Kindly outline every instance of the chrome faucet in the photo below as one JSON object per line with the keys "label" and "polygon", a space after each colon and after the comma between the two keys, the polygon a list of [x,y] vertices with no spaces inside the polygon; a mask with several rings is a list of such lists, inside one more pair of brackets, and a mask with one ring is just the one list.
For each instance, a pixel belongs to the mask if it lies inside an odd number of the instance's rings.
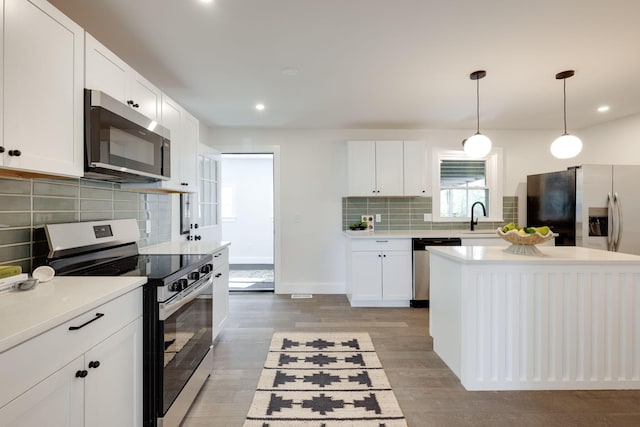
{"label": "chrome faucet", "polygon": [[482,208],[483,212],[483,216],[487,217],[486,209],[483,203],[479,201],[472,203],[471,210],[471,214],[470,231],[474,231],[475,224],[476,226],[478,221],[477,217],[474,222],[474,210],[475,206],[479,204]]}

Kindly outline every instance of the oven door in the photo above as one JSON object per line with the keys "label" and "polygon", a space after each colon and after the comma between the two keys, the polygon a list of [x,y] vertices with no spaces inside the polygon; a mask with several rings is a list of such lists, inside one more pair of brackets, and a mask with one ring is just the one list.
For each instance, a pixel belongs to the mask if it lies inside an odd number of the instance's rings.
{"label": "oven door", "polygon": [[212,301],[209,295],[202,295],[211,293],[212,279],[210,276],[192,292],[173,303],[161,304],[159,312],[159,336],[164,339],[159,344],[158,354],[162,356],[161,365],[162,374],[158,385],[160,389],[158,406],[161,418],[167,417],[172,406],[212,347]]}

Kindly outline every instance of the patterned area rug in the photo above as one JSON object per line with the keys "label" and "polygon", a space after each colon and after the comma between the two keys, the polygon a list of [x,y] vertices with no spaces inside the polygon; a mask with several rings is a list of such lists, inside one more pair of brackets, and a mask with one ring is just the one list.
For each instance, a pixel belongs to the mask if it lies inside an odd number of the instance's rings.
{"label": "patterned area rug", "polygon": [[333,427],[407,427],[405,419],[367,333],[275,333],[244,427],[292,427],[296,426]]}

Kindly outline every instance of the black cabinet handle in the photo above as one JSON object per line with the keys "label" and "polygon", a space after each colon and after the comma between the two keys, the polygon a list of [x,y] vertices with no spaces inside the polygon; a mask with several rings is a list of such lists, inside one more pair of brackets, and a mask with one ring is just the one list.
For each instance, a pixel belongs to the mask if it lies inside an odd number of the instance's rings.
{"label": "black cabinet handle", "polygon": [[214,276],[217,278],[218,278],[222,276],[222,273],[219,273]]}
{"label": "black cabinet handle", "polygon": [[98,368],[100,366],[100,362],[98,361],[90,361],[88,365],[89,368]]}
{"label": "black cabinet handle", "polygon": [[88,375],[88,371],[86,370],[80,370],[76,372],[75,377],[78,378],[84,378]]}
{"label": "black cabinet handle", "polygon": [[127,104],[131,106],[133,106],[134,102],[133,100],[127,100]]}
{"label": "black cabinet handle", "polygon": [[134,104],[133,105],[134,108],[139,108],[139,104],[136,103]]}
{"label": "black cabinet handle", "polygon": [[21,151],[19,150],[9,150],[8,152],[9,156],[13,156],[18,157],[21,155]]}
{"label": "black cabinet handle", "polygon": [[196,235],[195,238],[195,240],[201,240],[201,236],[200,235]]}
{"label": "black cabinet handle", "polygon": [[104,316],[104,314],[102,313],[96,313],[95,317],[92,319],[79,326],[71,326],[70,325],[69,330],[78,330],[82,328],[95,321]]}
{"label": "black cabinet handle", "polygon": [[0,146],[0,153],[4,153],[5,152],[5,148],[2,146]]}

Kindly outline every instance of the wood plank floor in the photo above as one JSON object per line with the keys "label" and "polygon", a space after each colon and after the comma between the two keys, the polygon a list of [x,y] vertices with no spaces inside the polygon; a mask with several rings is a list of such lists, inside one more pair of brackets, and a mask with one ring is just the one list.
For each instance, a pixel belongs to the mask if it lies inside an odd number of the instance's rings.
{"label": "wood plank floor", "polygon": [[537,426],[577,426],[640,426],[640,391],[546,391],[524,392],[469,392],[464,390],[457,378],[433,351],[432,341],[428,333],[428,309],[351,308],[343,295],[314,295],[312,299],[292,299],[287,295],[276,295],[269,293],[231,294],[229,319],[215,346],[215,369],[183,422],[182,427],[242,426],[253,396],[266,356],[272,333],[276,331],[365,331],[369,333],[409,425],[413,427],[432,426],[452,427],[461,426],[520,427]]}

